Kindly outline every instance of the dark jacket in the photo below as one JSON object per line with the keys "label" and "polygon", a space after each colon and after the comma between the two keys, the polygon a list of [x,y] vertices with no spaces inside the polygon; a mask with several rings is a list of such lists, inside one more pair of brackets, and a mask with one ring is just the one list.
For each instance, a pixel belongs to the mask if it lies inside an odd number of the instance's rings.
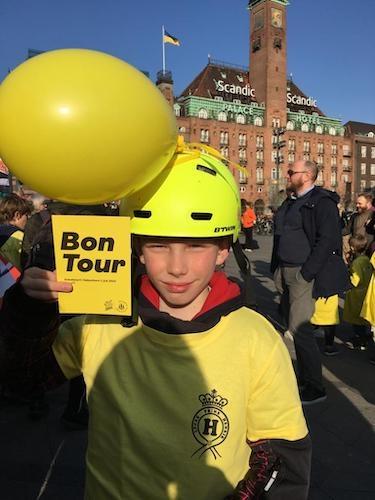
{"label": "dark jacket", "polygon": [[[335,294],[344,292],[350,287],[348,272],[342,257],[342,242],[340,220],[337,205],[339,198],[337,194],[319,187],[315,186],[300,210],[302,218],[303,229],[309,241],[311,250],[309,257],[303,265],[301,271],[302,277],[309,282],[315,279],[313,291],[314,298],[321,297],[328,297]],[[271,271],[274,272],[279,265],[278,250],[279,242],[282,231],[282,218],[275,215],[275,228],[274,243],[271,264]],[[282,214],[290,200],[285,200],[278,212]]]}
{"label": "dark jacket", "polygon": [[370,209],[360,213],[356,212],[352,215],[347,226],[343,228],[342,235],[349,235],[354,236],[355,234],[359,234],[366,237],[370,247],[374,240],[374,230],[371,230],[371,225],[374,226],[374,210]]}

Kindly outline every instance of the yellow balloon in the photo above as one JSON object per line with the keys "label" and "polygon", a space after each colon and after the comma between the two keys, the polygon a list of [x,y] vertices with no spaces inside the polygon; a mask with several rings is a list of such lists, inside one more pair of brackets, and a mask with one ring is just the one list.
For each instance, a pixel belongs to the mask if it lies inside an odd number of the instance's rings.
{"label": "yellow balloon", "polygon": [[86,204],[97,203],[120,198],[139,189],[156,177],[173,156],[177,142],[177,126],[172,110],[156,86],[142,73],[118,58],[96,51],[81,49],[63,49],[44,53],[26,61],[9,74],[0,86],[0,155],[10,170],[24,183],[46,196],[68,202]]}

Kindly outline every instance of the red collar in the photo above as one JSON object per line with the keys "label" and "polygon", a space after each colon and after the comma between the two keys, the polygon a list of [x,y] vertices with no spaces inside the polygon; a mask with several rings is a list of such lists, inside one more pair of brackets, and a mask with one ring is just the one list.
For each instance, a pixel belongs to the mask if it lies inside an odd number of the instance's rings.
{"label": "red collar", "polygon": [[[215,272],[209,284],[211,289],[202,308],[193,320],[196,318],[217,306],[222,304],[240,295],[241,291],[239,285],[229,280],[224,272]],[[141,286],[140,291],[156,309],[159,309],[160,298],[159,294],[150,281],[147,275],[142,275],[141,280]]]}

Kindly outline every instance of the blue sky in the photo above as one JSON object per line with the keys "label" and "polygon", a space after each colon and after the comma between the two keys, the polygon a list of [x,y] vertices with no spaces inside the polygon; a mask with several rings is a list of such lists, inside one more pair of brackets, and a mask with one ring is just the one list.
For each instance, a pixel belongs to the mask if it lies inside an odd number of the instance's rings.
{"label": "blue sky", "polygon": [[[170,33],[181,40],[181,47],[166,45],[167,67],[173,73],[176,95],[180,93],[206,64],[208,55],[216,59],[242,65],[249,64],[249,19],[246,0],[156,0],[0,0],[0,80],[6,76],[8,69],[19,65],[26,57],[28,48],[43,50],[71,47],[82,47],[105,51],[121,58],[141,69],[149,72],[153,81],[162,66],[161,29],[162,23]],[[351,120],[375,123],[375,66],[374,62],[375,40],[374,36],[375,0],[290,0],[288,11],[288,71],[292,73],[294,82],[307,94],[317,99],[318,105],[328,116],[346,121]]]}

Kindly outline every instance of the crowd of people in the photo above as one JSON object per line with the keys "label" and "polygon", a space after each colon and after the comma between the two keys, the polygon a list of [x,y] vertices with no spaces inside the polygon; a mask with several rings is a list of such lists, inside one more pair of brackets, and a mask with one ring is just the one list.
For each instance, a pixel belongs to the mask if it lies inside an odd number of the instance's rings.
{"label": "crowd of people", "polygon": [[[342,227],[337,194],[314,185],[318,172],[315,162],[297,161],[288,172],[290,193],[275,214],[271,268],[280,297],[280,310],[295,346],[297,362],[296,378],[283,339],[263,317],[249,307],[248,297],[241,284],[229,279],[221,269],[232,248],[240,267],[242,257],[254,248],[253,229],[256,217],[251,203],[239,199],[234,181],[226,175],[215,175],[227,166],[204,154],[176,153],[165,180],[150,197],[148,191],[130,197],[118,212],[131,217],[134,255],[139,259],[135,291],[138,316],[111,318],[81,316],[59,317],[56,300],[59,294],[72,292],[72,284],[57,282],[52,249],[51,214],[116,215],[118,206],[74,206],[51,201],[36,208],[14,193],[0,201],[0,253],[2,260],[16,267],[21,273],[5,294],[0,317],[0,374],[3,393],[28,399],[32,418],[40,418],[46,410],[45,391],[70,380],[69,401],[62,417],[65,424],[84,429],[90,421],[85,488],[89,498],[164,498],[172,482],[178,489],[180,498],[243,500],[259,498],[286,498],[307,499],[310,479],[311,444],[301,405],[320,403],[327,397],[322,377],[321,356],[313,333],[317,324],[324,329],[327,356],[339,353],[334,341],[339,318],[339,296],[344,297],[344,320],[354,326],[349,348],[373,350],[375,287],[375,260],[374,253],[375,211],[368,193],[358,195],[357,210],[347,226]],[[239,209],[245,240],[242,250],[239,241]]]}

